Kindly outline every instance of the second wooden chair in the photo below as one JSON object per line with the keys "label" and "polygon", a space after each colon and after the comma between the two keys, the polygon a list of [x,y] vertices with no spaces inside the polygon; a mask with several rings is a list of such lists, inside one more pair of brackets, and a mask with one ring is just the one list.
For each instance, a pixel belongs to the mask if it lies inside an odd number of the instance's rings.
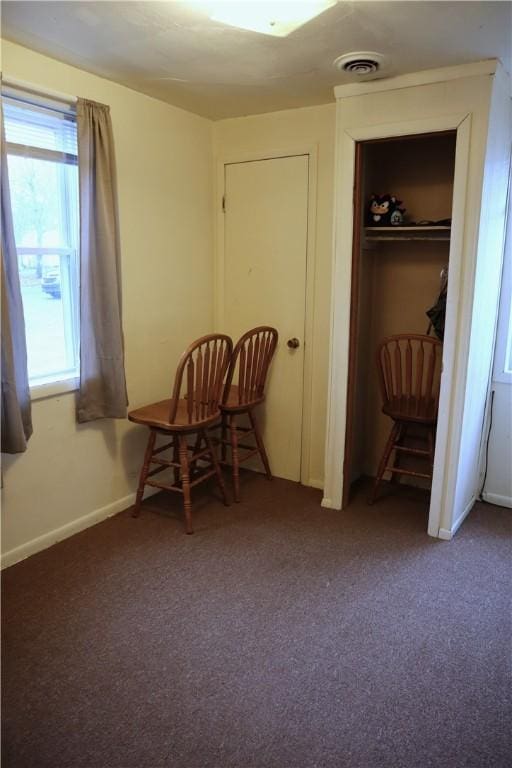
{"label": "second wooden chair", "polygon": [[[253,410],[265,400],[265,385],[268,372],[278,342],[278,333],[275,328],[268,326],[260,326],[250,330],[241,336],[234,348],[223,397],[220,407],[222,414],[222,463],[226,464],[228,445],[231,449],[233,487],[235,502],[240,501],[239,482],[239,465],[257,453],[260,457],[268,478],[273,479],[264,443]],[[239,432],[245,437],[252,433],[256,442],[255,446],[247,445],[239,442]],[[250,427],[237,425],[237,418],[245,414],[249,417]],[[240,448],[247,452],[240,455]],[[229,430],[229,440],[227,436]]]}

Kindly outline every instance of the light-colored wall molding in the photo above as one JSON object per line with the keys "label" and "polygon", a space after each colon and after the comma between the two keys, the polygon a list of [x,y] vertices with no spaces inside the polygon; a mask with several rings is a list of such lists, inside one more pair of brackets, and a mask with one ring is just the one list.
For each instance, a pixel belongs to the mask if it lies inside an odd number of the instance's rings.
{"label": "light-colored wall molding", "polygon": [[[57,543],[129,508],[135,501],[135,492],[128,495],[91,512],[43,535],[29,541],[4,553],[1,557],[1,569],[6,568],[52,546]],[[144,498],[154,495],[160,490],[148,488],[145,494]]]}
{"label": "light-colored wall molding", "polygon": [[512,508],[512,497],[510,497],[493,493],[483,492],[483,498],[485,502],[503,507]]}
{"label": "light-colored wall molding", "polygon": [[473,507],[476,501],[476,496],[473,496],[468,503],[461,514],[454,522],[451,529],[440,528],[438,534],[438,538],[449,541],[451,540]]}

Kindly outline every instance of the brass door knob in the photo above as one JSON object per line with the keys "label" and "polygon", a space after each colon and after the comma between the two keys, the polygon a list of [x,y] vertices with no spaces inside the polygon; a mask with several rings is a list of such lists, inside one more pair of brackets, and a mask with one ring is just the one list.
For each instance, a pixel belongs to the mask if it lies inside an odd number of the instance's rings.
{"label": "brass door knob", "polygon": [[291,338],[287,341],[287,346],[291,349],[295,349],[299,347],[300,345],[300,340],[295,337]]}

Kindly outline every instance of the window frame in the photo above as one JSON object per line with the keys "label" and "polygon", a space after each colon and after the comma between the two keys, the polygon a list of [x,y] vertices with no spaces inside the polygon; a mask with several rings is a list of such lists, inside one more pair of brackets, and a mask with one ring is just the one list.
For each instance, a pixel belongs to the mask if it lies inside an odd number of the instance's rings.
{"label": "window frame", "polygon": [[[76,239],[76,248],[16,246],[17,257],[31,253],[49,254],[59,256],[59,270],[62,281],[69,280],[70,289],[61,292],[64,313],[63,328],[66,339],[66,348],[71,347],[76,366],[72,369],[55,372],[46,376],[29,377],[29,385],[31,400],[37,400],[75,391],[79,388],[80,374],[80,295],[79,290],[80,268],[79,237],[79,208],[78,189],[76,204],[77,227],[76,238],[72,238],[71,229],[72,214],[67,213],[70,209],[68,203],[71,194],[69,177],[65,170],[66,165],[78,166],[78,150],[76,155],[67,152],[6,141],[5,145],[7,160],[10,156],[29,157],[58,164],[59,184],[64,205],[61,214],[61,224],[68,243]],[[74,104],[56,104],[55,100],[41,95],[27,97],[12,87],[2,88],[2,95],[7,101],[19,106],[24,106],[29,110],[47,110],[60,112],[76,123],[76,113]]]}

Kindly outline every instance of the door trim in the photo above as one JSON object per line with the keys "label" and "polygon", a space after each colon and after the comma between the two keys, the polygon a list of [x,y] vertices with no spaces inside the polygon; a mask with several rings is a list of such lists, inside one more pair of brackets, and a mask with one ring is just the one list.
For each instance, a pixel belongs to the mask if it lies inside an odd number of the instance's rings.
{"label": "door trim", "polygon": [[303,400],[302,407],[302,440],[300,482],[304,485],[322,488],[321,482],[311,475],[312,391],[314,296],[316,267],[316,218],[318,155],[318,144],[293,146],[278,149],[251,151],[222,155],[217,158],[214,198],[215,214],[214,289],[214,328],[217,330],[223,327],[224,319],[224,255],[225,240],[224,215],[222,203],[224,192],[226,165],[299,156],[308,156],[308,202],[306,256],[304,340]]}
{"label": "door trim", "polygon": [[359,286],[360,282],[362,202],[363,170],[363,146],[362,142],[356,142],[354,160],[353,210],[354,222],[357,222],[357,226],[354,230],[352,246],[351,268],[349,336],[348,358],[345,444],[343,462],[343,470],[342,508],[346,507],[349,501],[350,488],[351,484],[349,471],[352,467],[353,452],[355,395],[357,336],[359,313]]}
{"label": "door trim", "polygon": [[443,371],[441,389],[428,529],[430,535],[438,537],[445,510],[453,508],[458,458],[458,446],[457,437],[462,419],[463,394],[465,387],[464,366],[459,364],[467,339],[467,316],[471,306],[470,285],[461,281],[463,257],[464,217],[467,183],[471,117],[466,113],[425,119],[350,128],[337,127],[336,147],[335,226],[333,256],[329,385],[327,413],[325,479],[323,507],[341,509],[343,490],[343,469],[345,444],[349,342],[350,301],[354,215],[353,208],[353,191],[355,172],[356,143],[369,140],[453,130],[457,132],[452,214],[452,226],[449,257],[450,269],[446,317],[446,332],[443,349]]}

